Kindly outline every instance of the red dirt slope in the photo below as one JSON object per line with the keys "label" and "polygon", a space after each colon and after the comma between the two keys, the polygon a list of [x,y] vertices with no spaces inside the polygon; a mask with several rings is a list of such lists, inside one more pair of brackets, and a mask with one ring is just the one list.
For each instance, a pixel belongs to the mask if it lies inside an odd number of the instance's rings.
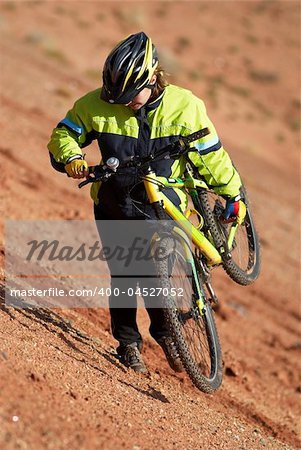
{"label": "red dirt slope", "polygon": [[[0,448],[9,449],[174,449],[300,449],[300,338],[299,267],[300,244],[297,220],[299,189],[300,99],[298,95],[300,4],[296,2],[110,2],[36,2],[2,2],[0,6],[1,106],[1,218],[6,219],[92,219],[92,209],[87,190],[79,191],[75,182],[53,171],[49,164],[46,146],[52,129],[77,97],[99,85],[99,72],[108,50],[125,35],[143,29],[152,36],[173,76],[172,82],[188,87],[205,100],[211,117],[245,181],[252,200],[262,244],[263,264],[261,277],[253,286],[245,288],[235,285],[220,271],[216,273],[214,283],[222,305],[217,321],[224,355],[225,373],[223,387],[213,395],[205,395],[194,388],[186,375],[176,375],[169,369],[161,351],[147,333],[148,320],[143,310],[139,310],[139,321],[145,340],[144,355],[151,373],[146,376],[135,375],[120,365],[112,351],[116,344],[110,335],[108,311],[95,309],[54,311],[8,308],[4,302],[4,287],[1,294],[0,316]],[[94,146],[86,157],[91,164],[99,159]],[[4,245],[1,245],[1,279],[4,280]]]}

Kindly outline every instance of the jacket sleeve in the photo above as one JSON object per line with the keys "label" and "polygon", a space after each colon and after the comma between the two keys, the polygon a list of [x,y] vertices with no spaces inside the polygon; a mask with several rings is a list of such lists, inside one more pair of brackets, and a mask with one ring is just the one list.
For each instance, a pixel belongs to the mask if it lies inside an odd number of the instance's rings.
{"label": "jacket sleeve", "polygon": [[193,129],[197,130],[208,126],[211,133],[195,143],[192,143],[192,147],[196,147],[197,151],[189,153],[189,159],[198,170],[200,174],[205,180],[208,185],[218,194],[233,197],[238,195],[242,183],[239,175],[237,171],[234,167],[230,158],[220,141],[214,126],[207,115],[204,103],[197,98],[195,104],[195,109]]}
{"label": "jacket sleeve", "polygon": [[48,149],[50,153],[51,163],[56,170],[62,171],[59,167],[63,167],[69,159],[78,155],[82,156],[82,152],[81,148],[86,145],[86,137],[90,127],[88,115],[85,114],[85,110],[79,101],[74,104],[73,108],[69,110],[65,118],[61,120],[53,131],[48,145]]}

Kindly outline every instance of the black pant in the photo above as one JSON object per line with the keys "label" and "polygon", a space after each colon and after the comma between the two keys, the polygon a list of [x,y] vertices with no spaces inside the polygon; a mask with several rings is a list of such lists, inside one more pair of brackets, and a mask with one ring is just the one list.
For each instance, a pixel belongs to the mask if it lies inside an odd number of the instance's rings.
{"label": "black pant", "polygon": [[[124,263],[116,258],[109,258],[107,263],[111,273],[111,293],[109,300],[112,333],[114,337],[119,343],[119,352],[126,345],[137,341],[139,346],[142,345],[142,338],[138,328],[136,319],[137,309],[137,300],[136,295],[129,295],[129,293],[135,292],[138,286],[142,292],[144,287],[147,293],[154,292],[154,288],[158,287],[156,278],[151,276],[147,277],[143,276],[134,276],[130,270],[127,274],[121,275],[124,269],[123,265]],[[157,341],[169,334],[168,328],[165,322],[163,310],[160,303],[160,297],[144,295],[143,298],[151,322],[149,330],[152,337]],[[95,205],[94,211],[98,232],[102,242],[103,248],[112,242],[109,228],[102,225],[102,221],[110,220],[102,209]],[[155,273],[152,261],[149,261],[149,273]],[[123,220],[130,220],[130,218],[126,218]],[[133,237],[136,231],[133,230]],[[132,218],[138,220],[138,217]]]}

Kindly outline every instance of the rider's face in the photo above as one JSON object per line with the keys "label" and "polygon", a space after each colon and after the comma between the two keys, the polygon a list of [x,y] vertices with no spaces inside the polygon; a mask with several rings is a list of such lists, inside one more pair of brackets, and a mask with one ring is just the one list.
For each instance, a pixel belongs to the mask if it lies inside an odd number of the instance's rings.
{"label": "rider's face", "polygon": [[[138,95],[134,97],[132,101],[125,105],[127,106],[134,110],[138,110],[144,106],[148,101],[151,95],[152,90],[148,88],[144,88]],[[150,83],[153,84],[154,84],[156,80],[156,76],[154,75],[152,78]]]}
{"label": "rider's face", "polygon": [[146,104],[149,99],[151,94],[151,90],[148,88],[144,88],[138,95],[134,97],[132,101],[125,106],[127,106],[134,110],[137,110],[141,108]]}

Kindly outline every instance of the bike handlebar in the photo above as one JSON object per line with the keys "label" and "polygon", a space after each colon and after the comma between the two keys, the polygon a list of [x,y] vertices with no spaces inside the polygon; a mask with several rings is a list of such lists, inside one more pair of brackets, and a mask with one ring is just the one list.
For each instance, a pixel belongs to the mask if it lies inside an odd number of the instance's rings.
{"label": "bike handlebar", "polygon": [[178,157],[190,151],[194,151],[189,147],[190,143],[202,138],[210,133],[210,129],[206,127],[187,136],[182,136],[175,142],[155,151],[155,153],[145,157],[134,156],[127,160],[120,162],[115,158],[118,162],[117,167],[112,169],[109,165],[105,164],[101,165],[91,166],[88,168],[89,172],[89,177],[84,181],[77,186],[80,188],[90,183],[107,179],[112,175],[121,169],[132,167],[140,167],[155,160],[174,158]]}

